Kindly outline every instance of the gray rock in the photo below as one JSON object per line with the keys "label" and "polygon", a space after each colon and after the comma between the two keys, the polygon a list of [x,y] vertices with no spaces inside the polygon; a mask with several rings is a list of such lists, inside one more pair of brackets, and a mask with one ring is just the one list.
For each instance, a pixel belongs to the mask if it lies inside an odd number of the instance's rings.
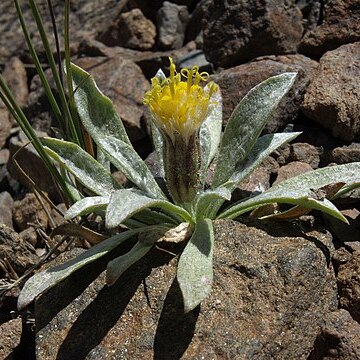
{"label": "gray rock", "polygon": [[189,15],[186,6],[177,5],[167,1],[164,1],[163,6],[159,9],[157,17],[158,35],[159,33],[158,43],[159,47],[165,50],[170,49],[174,49],[182,47],[184,42],[186,26],[189,19]]}
{"label": "gray rock", "polygon": [[12,212],[14,204],[13,197],[12,199],[11,195],[6,191],[0,193],[0,224],[4,224],[13,229]]}
{"label": "gray rock", "polygon": [[360,42],[352,44],[344,45],[335,50],[327,52],[320,60],[320,65],[315,72],[310,84],[307,89],[302,106],[302,110],[307,117],[319,123],[323,126],[331,131],[332,135],[346,141],[351,141],[360,137],[360,105],[358,100],[360,96],[360,85],[358,81],[360,62]]}
{"label": "gray rock", "polygon": [[314,350],[309,357],[308,360],[329,360],[333,359],[344,360],[351,360],[360,359],[360,324],[354,320],[346,310],[341,309],[328,314],[325,320],[325,325],[315,344]]}
{"label": "gray rock", "polygon": [[299,52],[311,57],[319,57],[327,51],[336,49],[338,47],[344,44],[355,42],[360,40],[360,21],[359,0],[329,0],[322,3],[324,4],[321,16],[319,18],[318,26],[306,33],[299,45]]}
{"label": "gray rock", "polygon": [[265,127],[265,131],[271,133],[276,131],[286,124],[295,120],[298,114],[300,105],[305,91],[313,72],[317,65],[315,61],[300,55],[290,55],[286,56],[272,56],[259,58],[252,62],[222,71],[210,77],[219,85],[223,98],[223,116],[225,125],[232,112],[241,99],[245,96],[250,89],[270,77],[286,72],[298,72],[297,78],[293,87],[280,103],[269,122]]}
{"label": "gray rock", "polygon": [[346,309],[357,322],[360,322],[360,252],[354,252],[350,261],[345,264],[340,266],[337,278],[338,290],[340,298],[339,301],[341,308]]}
{"label": "gray rock", "polygon": [[[312,231],[305,234],[288,225],[279,225],[256,222],[257,228],[231,221],[217,221],[215,227],[216,240],[214,264],[214,285],[210,296],[194,311],[184,315],[180,291],[175,276],[177,259],[163,251],[155,250],[125,273],[113,287],[104,286],[104,274],[88,286],[94,277],[83,276],[99,266],[91,266],[41,297],[35,303],[37,329],[36,340],[37,356],[39,360],[53,358],[60,359],[96,359],[110,357],[114,359],[209,359],[214,358],[247,359],[307,359],[327,313],[336,309],[336,284],[330,262],[331,239],[327,233]],[[159,243],[160,248],[166,248],[177,253],[180,248]],[[98,270],[103,269],[104,263]]]}
{"label": "gray rock", "polygon": [[203,27],[204,52],[208,60],[217,67],[228,67],[246,62],[261,55],[295,53],[303,33],[302,20],[302,15],[300,11],[291,0],[255,0],[247,1],[243,0],[233,1],[229,0],[221,1],[213,0],[207,11]]}
{"label": "gray rock", "polygon": [[109,46],[122,46],[122,47],[140,50],[147,50],[152,48],[155,44],[156,32],[156,27],[151,21],[144,16],[140,9],[137,8],[125,13],[122,13],[114,23],[110,25],[108,29],[99,37],[100,41]]}

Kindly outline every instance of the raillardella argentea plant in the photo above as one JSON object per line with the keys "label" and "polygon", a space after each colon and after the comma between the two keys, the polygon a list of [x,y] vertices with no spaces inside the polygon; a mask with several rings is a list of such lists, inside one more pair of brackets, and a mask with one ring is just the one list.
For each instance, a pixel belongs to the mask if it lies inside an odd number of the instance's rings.
{"label": "raillardella argentea plant", "polygon": [[[210,293],[213,280],[213,260],[214,236],[212,223],[213,219],[232,219],[267,204],[282,203],[293,205],[289,210],[267,216],[288,217],[316,209],[346,222],[345,218],[330,200],[344,194],[360,184],[360,162],[320,169],[284,181],[264,192],[224,207],[236,186],[250,175],[253,170],[270,154],[279,147],[297,137],[300,133],[275,133],[259,137],[264,126],[279,103],[293,85],[297,73],[286,73],[272,77],[253,88],[239,103],[228,120],[225,130],[222,135],[222,100],[219,87],[213,81],[204,86],[210,76],[196,66],[177,72],[175,65],[170,57],[169,78],[160,69],[152,80],[151,89],[145,95],[144,101],[153,115],[152,136],[161,174],[165,180],[166,188],[160,187],[153,174],[132,147],[123,125],[110,100],[98,89],[92,76],[77,66],[71,65],[76,107],[83,125],[97,146],[98,157],[94,158],[76,144],[53,138],[44,138],[43,142],[49,155],[73,177],[67,179],[70,186],[80,182],[91,196],[81,197],[67,210],[66,217],[71,219],[92,213],[104,215],[107,228],[112,229],[122,226],[125,230],[108,238],[67,263],[36,274],[27,281],[19,297],[19,308],[24,307],[41,294],[84,266],[107,254],[122,243],[143,233],[153,236],[141,236],[129,252],[108,262],[106,280],[110,286],[133,264],[141,259],[161,239],[178,226],[185,228],[184,239],[187,243],[178,261],[177,278],[183,296],[185,312],[191,311]],[[127,176],[133,187],[122,188],[110,174],[110,163]],[[213,162],[217,163],[211,183],[206,183],[209,166]],[[325,191],[334,182],[336,191]]]}

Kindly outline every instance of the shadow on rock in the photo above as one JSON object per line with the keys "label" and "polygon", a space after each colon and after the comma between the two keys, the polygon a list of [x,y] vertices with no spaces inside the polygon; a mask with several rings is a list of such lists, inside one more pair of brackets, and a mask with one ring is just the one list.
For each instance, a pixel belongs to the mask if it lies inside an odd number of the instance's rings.
{"label": "shadow on rock", "polygon": [[156,332],[154,344],[154,359],[159,360],[174,359],[172,360],[180,359],[183,354],[186,350],[191,342],[195,331],[196,322],[198,318],[200,310],[200,305],[192,311],[184,315],[184,307],[180,288],[176,279],[175,279],[172,284],[166,297]]}

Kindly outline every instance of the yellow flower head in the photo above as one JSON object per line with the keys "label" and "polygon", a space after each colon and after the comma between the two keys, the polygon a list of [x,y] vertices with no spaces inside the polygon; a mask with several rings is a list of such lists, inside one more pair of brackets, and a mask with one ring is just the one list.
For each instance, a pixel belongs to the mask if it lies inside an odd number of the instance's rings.
{"label": "yellow flower head", "polygon": [[161,81],[157,76],[151,80],[152,88],[145,95],[144,102],[150,109],[153,115],[156,125],[168,135],[173,141],[176,133],[180,135],[188,142],[189,138],[197,131],[209,112],[209,105],[213,104],[211,97],[218,87],[215,83],[211,82],[204,88],[199,84],[208,80],[209,74],[205,72],[199,73],[199,67],[195,66],[190,69],[185,68],[178,73],[171,57],[169,57],[170,63],[170,76]]}

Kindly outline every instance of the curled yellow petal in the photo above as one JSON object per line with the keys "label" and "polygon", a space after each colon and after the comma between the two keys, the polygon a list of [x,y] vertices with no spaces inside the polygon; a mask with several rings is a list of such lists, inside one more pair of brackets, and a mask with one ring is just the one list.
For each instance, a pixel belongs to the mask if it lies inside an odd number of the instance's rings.
{"label": "curled yellow petal", "polygon": [[174,139],[175,133],[180,134],[186,141],[197,131],[209,112],[209,105],[212,104],[211,99],[212,94],[217,91],[217,85],[211,81],[205,89],[200,84],[207,81],[209,77],[209,73],[203,72],[199,73],[199,67],[195,66],[190,69],[182,69],[180,73],[177,72],[176,67],[170,56],[170,73],[169,77],[160,82],[158,78],[153,78],[151,82],[152,87],[145,95],[144,102],[150,109],[153,115],[156,125],[168,135],[172,139]]}

